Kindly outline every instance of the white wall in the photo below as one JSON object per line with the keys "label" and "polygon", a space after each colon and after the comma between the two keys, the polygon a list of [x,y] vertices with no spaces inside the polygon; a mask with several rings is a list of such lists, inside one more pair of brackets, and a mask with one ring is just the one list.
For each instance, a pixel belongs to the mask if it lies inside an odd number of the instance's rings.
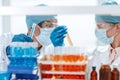
{"label": "white wall", "polygon": [[[2,33],[2,27],[3,29],[2,24],[1,15],[0,17],[0,36]],[[0,6],[2,6],[2,0],[0,0]]]}
{"label": "white wall", "polygon": [[[58,16],[59,24],[62,25],[66,25],[68,27],[68,31],[70,36],[72,40],[74,45],[77,46],[94,46],[96,42],[96,39],[94,35],[94,30],[95,26],[94,19],[94,15],[84,14],[83,16],[82,14],[78,15],[71,15],[67,14],[69,15],[60,15]],[[97,1],[95,0],[72,0],[74,1],[70,0],[11,0],[12,2],[11,1],[11,6],[33,6],[43,3],[49,5],[56,6],[60,5],[65,6],[77,6],[86,5],[84,6],[89,5],[96,5]],[[12,25],[12,32],[16,34],[17,33],[25,33],[27,30],[25,22],[25,16],[12,16],[11,19],[12,23],[11,27]],[[66,43],[67,45],[67,40]]]}
{"label": "white wall", "polygon": [[[89,14],[72,15],[68,15],[70,14],[66,15],[58,15],[59,24],[62,25],[66,25],[68,28],[68,32],[72,40],[74,45],[77,46],[85,46],[89,47],[91,46],[95,46],[96,40],[94,33],[95,24],[94,19],[94,13],[93,15]],[[93,6],[91,5],[96,5],[97,1],[95,0],[72,0],[74,1],[70,0],[11,0],[11,6],[25,6],[23,7],[28,6],[33,6],[43,3],[49,5],[56,6],[60,5],[63,6],[78,6],[85,5],[85,6],[89,5]],[[13,15],[15,16],[11,16],[11,32],[15,34],[24,33],[28,32],[27,31],[27,29],[25,21],[25,16],[23,15]],[[66,43],[67,45],[67,42]]]}
{"label": "white wall", "polygon": [[27,32],[27,28],[25,18],[25,16],[20,16],[22,15],[18,16],[11,16],[11,32],[14,34],[26,33]]}
{"label": "white wall", "polygon": [[[83,5],[87,5],[85,6],[90,5],[96,5],[97,1],[98,0],[11,0],[12,7],[13,6],[29,6],[33,5],[34,7],[34,5],[44,3],[45,4],[57,6],[60,5],[65,6],[69,6],[67,5],[73,6],[73,5],[77,6],[80,5],[78,6]],[[19,3],[19,4],[18,5],[18,3]],[[22,3],[22,4],[21,5],[21,3]]]}
{"label": "white wall", "polygon": [[3,30],[2,24],[2,20],[0,15],[0,36],[2,33],[2,28]]}
{"label": "white wall", "polygon": [[94,46],[96,42],[96,39],[94,34],[95,24],[94,19],[94,15],[89,15],[85,14],[83,15],[64,15],[59,17],[59,24],[63,24],[67,26],[68,28],[68,33],[69,33],[72,40],[75,46]]}

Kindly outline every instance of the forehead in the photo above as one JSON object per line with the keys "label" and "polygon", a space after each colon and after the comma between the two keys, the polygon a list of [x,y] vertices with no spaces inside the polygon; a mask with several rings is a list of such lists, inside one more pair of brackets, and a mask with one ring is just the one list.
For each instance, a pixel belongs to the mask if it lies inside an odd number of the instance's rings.
{"label": "forehead", "polygon": [[56,22],[57,24],[57,20],[55,19],[51,19],[49,20],[44,20],[47,22]]}
{"label": "forehead", "polygon": [[98,24],[111,24],[113,23],[107,22],[95,22]]}

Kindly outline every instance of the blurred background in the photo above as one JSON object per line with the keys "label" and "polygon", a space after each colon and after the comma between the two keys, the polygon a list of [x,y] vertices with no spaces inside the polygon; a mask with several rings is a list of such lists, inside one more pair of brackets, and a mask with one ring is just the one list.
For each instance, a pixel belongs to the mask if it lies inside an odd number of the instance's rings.
{"label": "blurred background", "polygon": [[[75,47],[76,46],[83,46],[88,47],[95,46],[96,44],[96,38],[94,33],[95,27],[96,27],[94,17],[96,16],[93,14],[66,14],[68,15],[64,14],[66,15],[58,15],[58,21],[59,25],[66,25],[68,28],[68,32]],[[40,4],[46,4],[52,6],[93,6],[98,5],[103,1],[101,0],[0,0],[0,4],[1,8],[3,6],[18,7],[22,7],[20,6],[25,7],[34,6]],[[12,34],[26,33],[27,31],[26,23],[25,19],[25,15],[12,15],[2,16],[1,14],[0,19],[0,35],[1,35],[5,33],[14,33]],[[67,45],[67,40],[66,43]]]}

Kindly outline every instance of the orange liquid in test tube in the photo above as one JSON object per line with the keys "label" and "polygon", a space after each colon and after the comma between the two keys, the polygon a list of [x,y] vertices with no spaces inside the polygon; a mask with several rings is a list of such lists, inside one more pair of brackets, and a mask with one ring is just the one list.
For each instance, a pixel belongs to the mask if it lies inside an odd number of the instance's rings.
{"label": "orange liquid in test tube", "polygon": [[42,70],[48,71],[52,70],[52,65],[46,64],[42,64],[41,67]]}
{"label": "orange liquid in test tube", "polygon": [[60,61],[60,55],[52,55],[51,57],[53,61],[57,62]]}
{"label": "orange liquid in test tube", "polygon": [[84,60],[87,61],[88,61],[88,57],[85,55],[84,56]]}
{"label": "orange liquid in test tube", "polygon": [[81,56],[80,54],[79,59],[80,62],[84,60],[84,56],[82,54]]}
{"label": "orange liquid in test tube", "polygon": [[67,65],[62,65],[62,69],[63,71],[67,71]]}
{"label": "orange liquid in test tube", "polygon": [[88,64],[84,64],[83,67],[83,68],[84,73],[86,69],[86,65]]}
{"label": "orange liquid in test tube", "polygon": [[75,79],[73,80],[78,79],[85,80],[85,75],[73,75],[65,74],[64,76],[63,74],[63,79]]}
{"label": "orange liquid in test tube", "polygon": [[67,55],[62,55],[62,59],[64,62],[68,62]]}
{"label": "orange liquid in test tube", "polygon": [[54,65],[54,70],[57,71],[61,71],[61,66],[63,65]]}
{"label": "orange liquid in test tube", "polygon": [[62,79],[62,75],[60,74],[54,74],[54,78],[57,79]]}
{"label": "orange liquid in test tube", "polygon": [[74,62],[78,61],[79,57],[80,56],[74,55],[62,55],[62,60],[65,62]]}
{"label": "orange liquid in test tube", "polygon": [[73,62],[77,62],[79,59],[79,55],[74,55],[73,60]]}
{"label": "orange liquid in test tube", "polygon": [[53,76],[53,74],[43,74],[42,72],[41,77],[44,78],[52,78]]}

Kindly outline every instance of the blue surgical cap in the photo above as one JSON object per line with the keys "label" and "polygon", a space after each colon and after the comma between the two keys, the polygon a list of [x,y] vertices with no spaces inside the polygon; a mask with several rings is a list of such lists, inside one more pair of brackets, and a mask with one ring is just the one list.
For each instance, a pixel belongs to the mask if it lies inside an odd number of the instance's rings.
{"label": "blue surgical cap", "polygon": [[102,5],[118,5],[118,3],[114,0],[107,0],[103,1]]}
{"label": "blue surgical cap", "polygon": [[120,16],[116,16],[106,15],[96,15],[95,20],[98,22],[107,22],[116,23],[120,23]]}
{"label": "blue surgical cap", "polygon": [[34,23],[37,24],[43,21],[53,19],[57,19],[56,16],[37,16],[39,15],[35,16],[34,15],[32,16],[27,16],[26,19],[27,27],[30,28],[31,28]]}
{"label": "blue surgical cap", "polygon": [[[116,23],[120,23],[120,16],[116,16],[108,15],[96,15],[95,18],[96,22],[107,22]],[[108,0],[110,1],[106,1],[101,4],[103,5],[118,5],[118,3],[117,2],[113,0]]]}
{"label": "blue surgical cap", "polygon": [[[28,15],[30,16],[26,16],[26,23],[28,28],[31,28],[34,23],[37,24],[46,20],[54,19],[58,20],[57,19],[56,17],[58,16],[53,15],[47,16],[49,15],[44,16],[46,15]],[[48,6],[44,4],[39,4],[41,5],[36,5],[39,6]]]}

